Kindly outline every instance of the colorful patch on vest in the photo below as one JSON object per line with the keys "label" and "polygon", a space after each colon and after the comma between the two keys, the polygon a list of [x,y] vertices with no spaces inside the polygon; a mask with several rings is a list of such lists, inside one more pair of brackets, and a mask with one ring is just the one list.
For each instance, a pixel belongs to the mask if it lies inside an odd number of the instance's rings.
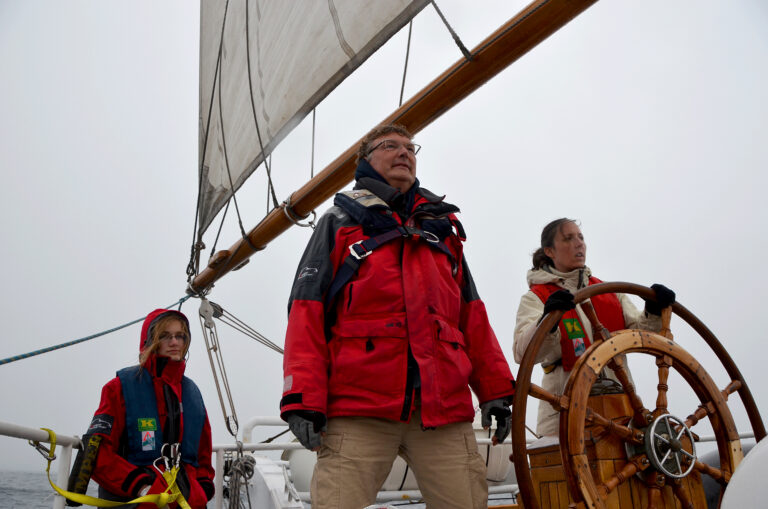
{"label": "colorful patch on vest", "polygon": [[573,344],[575,357],[579,357],[585,352],[586,348],[585,342],[583,337],[572,338],[571,340]]}
{"label": "colorful patch on vest", "polygon": [[569,339],[573,339],[582,338],[585,336],[583,329],[582,329],[578,319],[564,319],[563,322]]}
{"label": "colorful patch on vest", "polygon": [[147,431],[154,431],[158,430],[156,418],[138,418],[138,430],[142,432]]}
{"label": "colorful patch on vest", "polygon": [[142,451],[152,451],[156,449],[155,442],[155,431],[141,431]]}
{"label": "colorful patch on vest", "polygon": [[96,414],[93,418],[86,434],[100,433],[109,436],[111,432],[114,421],[114,417],[108,414]]}

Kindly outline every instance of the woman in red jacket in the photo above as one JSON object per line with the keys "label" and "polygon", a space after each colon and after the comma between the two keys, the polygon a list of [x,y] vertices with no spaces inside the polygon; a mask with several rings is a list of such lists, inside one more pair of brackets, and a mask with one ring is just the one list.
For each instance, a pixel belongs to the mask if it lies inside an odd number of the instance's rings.
{"label": "woman in red jacket", "polygon": [[[99,441],[96,463],[92,476],[100,485],[99,496],[106,499],[127,501],[146,494],[156,494],[167,490],[167,485],[162,475],[167,465],[174,465],[175,455],[180,455],[179,467],[176,482],[182,494],[193,509],[204,508],[214,493],[214,470],[211,463],[212,444],[210,427],[200,391],[190,379],[184,376],[186,354],[190,344],[189,324],[185,315],[175,310],[158,309],[149,314],[143,324],[140,341],[139,365],[122,369],[102,388],[101,403],[82,442],[87,443],[94,437]],[[157,507],[146,503],[137,506],[141,508]]]}

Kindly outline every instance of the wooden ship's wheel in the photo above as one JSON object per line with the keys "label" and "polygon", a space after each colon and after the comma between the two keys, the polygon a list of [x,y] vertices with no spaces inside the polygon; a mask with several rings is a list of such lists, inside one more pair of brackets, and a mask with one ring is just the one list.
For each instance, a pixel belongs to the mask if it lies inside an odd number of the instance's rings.
{"label": "wooden ship's wheel", "polygon": [[[655,508],[706,508],[701,475],[709,476],[725,487],[743,455],[739,438],[727,401],[732,392],[739,393],[757,441],[766,436],[765,428],[746,382],[725,349],[710,330],[681,304],[677,303],[662,311],[662,329],[658,334],[639,330],[608,331],[599,322],[589,300],[593,296],[605,293],[633,294],[652,301],[656,297],[652,289],[628,283],[602,283],[579,290],[574,297],[592,323],[594,342],[575,364],[562,395],[548,392],[530,381],[536,355],[547,334],[561,319],[563,311],[552,312],[542,320],[525,353],[518,374],[512,417],[513,460],[523,505],[526,509],[547,508],[579,508],[600,509],[632,507]],[[723,389],[718,388],[699,362],[674,341],[669,327],[672,311],[689,324],[707,343],[722,364],[731,380]],[[551,438],[539,448],[525,441],[525,421],[528,396],[550,404],[560,412],[559,440]],[[658,379],[654,409],[648,409],[635,388],[625,360],[628,353],[650,356],[655,361]],[[668,379],[673,369],[690,387],[700,402],[699,407],[685,418],[668,410]],[[710,423],[715,435],[720,466],[708,466],[697,457],[695,426],[704,419]],[[611,368],[622,389],[597,396],[593,387],[601,384],[604,368]]]}

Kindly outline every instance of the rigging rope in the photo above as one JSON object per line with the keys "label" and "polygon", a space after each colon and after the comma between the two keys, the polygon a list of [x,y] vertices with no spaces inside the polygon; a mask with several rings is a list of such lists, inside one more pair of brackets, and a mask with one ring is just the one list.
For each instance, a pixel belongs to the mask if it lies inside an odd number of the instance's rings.
{"label": "rigging rope", "polygon": [[247,503],[247,507],[252,507],[250,496],[250,491],[248,490],[249,480],[253,477],[255,470],[255,458],[250,455],[243,455],[242,446],[242,442],[237,441],[238,450],[236,458],[232,459],[232,453],[228,450],[225,457],[225,461],[223,479],[226,485],[225,492],[223,496],[229,500],[228,509],[238,509],[244,506],[241,500],[244,491]]}
{"label": "rigging rope", "polygon": [[[224,124],[223,113],[221,103],[221,72],[219,73],[218,88],[219,116],[220,117],[221,141],[227,174],[230,186],[231,195],[231,199],[234,203],[237,217],[242,237],[250,246],[255,251],[260,250],[254,246],[244,229],[233,183],[230,167],[226,142],[226,134],[224,128]],[[262,150],[262,158],[263,156],[263,148]]]}
{"label": "rigging rope", "polygon": [[228,210],[230,201],[228,200],[216,235],[211,251],[210,257],[212,258],[216,251],[216,247],[219,239]]}
{"label": "rigging rope", "polygon": [[271,196],[273,200],[273,204],[275,208],[279,207],[271,176],[271,170],[264,152],[264,147],[260,132],[259,123],[257,117],[254,98],[251,74],[250,44],[249,1],[246,1],[245,9],[246,27],[246,52],[250,102],[261,153],[262,160],[265,166],[268,180],[268,188],[271,192]]}
{"label": "rigging rope", "polygon": [[310,178],[314,178],[314,166],[315,144],[315,137],[316,115],[316,108],[313,108],[312,113],[312,133],[311,156]]}
{"label": "rigging rope", "polygon": [[434,0],[430,1],[443,22],[449,31],[452,37],[462,53],[467,60],[472,60],[472,55],[462,42],[456,33],[450,25],[445,17],[439,8]]}
{"label": "rigging rope", "polygon": [[405,60],[403,75],[400,94],[399,106],[402,106],[404,90],[407,72],[409,57],[411,42],[412,29],[413,25],[413,20],[411,20],[409,24],[409,28],[407,46]]}
{"label": "rigging rope", "polygon": [[213,317],[218,318],[219,320],[271,349],[283,355],[283,349],[278,345],[273,342],[238,318],[233,315],[214,302],[210,302],[213,309]]}
{"label": "rigging rope", "polygon": [[[144,320],[146,316],[142,317],[119,326],[85,337],[42,349],[37,350],[27,353],[10,357],[0,360],[0,365],[6,364],[38,355],[77,344],[109,334],[140,322]],[[164,309],[171,309],[173,306],[180,305],[192,296],[186,295],[166,308]]]}
{"label": "rigging rope", "polygon": [[208,136],[210,132],[210,126],[214,101],[214,95],[213,91],[216,87],[217,77],[220,71],[221,58],[223,41],[228,9],[229,0],[227,0],[224,10],[216,67],[213,77],[212,92],[208,110],[202,155],[200,161],[198,191],[190,259],[187,269],[188,283],[199,272],[199,251],[205,247],[202,241],[202,233],[198,231],[198,224],[202,194],[203,172],[208,143]]}
{"label": "rigging rope", "polygon": [[[238,425],[238,419],[236,414],[222,355],[216,327],[213,318],[215,314],[215,310],[208,300],[202,297],[199,313],[201,327],[205,342],[214,380],[220,401],[222,411],[227,429],[233,437],[237,437]],[[222,393],[222,385],[226,394],[227,402],[225,403]]]}

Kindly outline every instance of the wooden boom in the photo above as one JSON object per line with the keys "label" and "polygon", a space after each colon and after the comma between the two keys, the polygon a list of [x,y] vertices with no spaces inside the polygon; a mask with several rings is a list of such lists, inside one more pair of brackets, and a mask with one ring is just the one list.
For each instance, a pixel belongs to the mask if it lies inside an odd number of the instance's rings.
{"label": "wooden boom", "polygon": [[[535,0],[471,51],[472,60],[461,59],[389,116],[382,123],[398,122],[414,134],[420,131],[489,80],[596,2],[598,0]],[[187,291],[191,294],[205,293],[220,277],[244,264],[253,253],[266,247],[268,243],[295,223],[287,216],[284,204],[273,210],[251,231],[228,249],[214,254],[207,267],[192,280]],[[359,140],[291,196],[289,201],[293,216],[304,217],[352,180],[355,169],[355,156],[360,140]]]}

